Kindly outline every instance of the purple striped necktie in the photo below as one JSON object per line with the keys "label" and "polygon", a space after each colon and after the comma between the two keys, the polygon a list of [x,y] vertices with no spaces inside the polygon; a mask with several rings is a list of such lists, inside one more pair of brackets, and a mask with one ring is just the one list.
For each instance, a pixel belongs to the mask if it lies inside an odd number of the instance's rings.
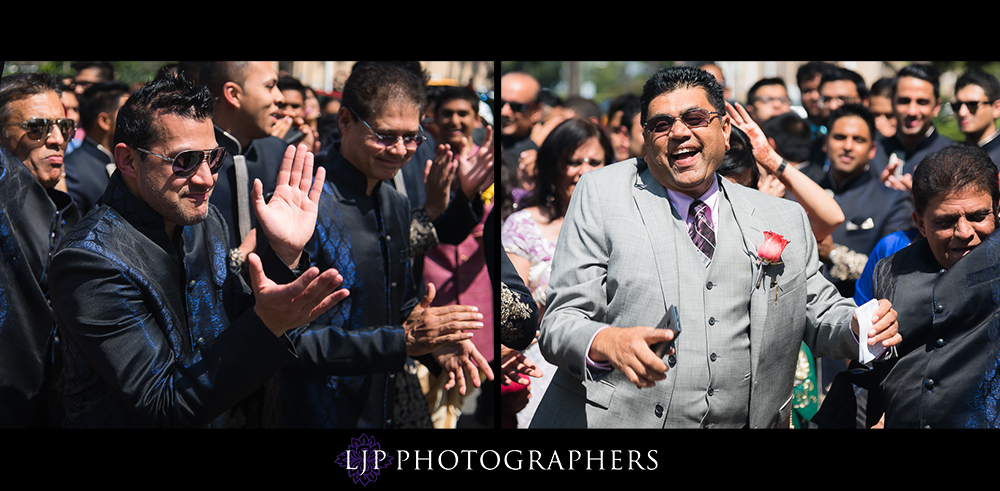
{"label": "purple striped necktie", "polygon": [[706,215],[707,205],[702,201],[697,199],[692,202],[689,211],[689,215],[694,215],[694,221],[688,226],[688,231],[694,244],[710,262],[713,256],[715,248],[715,233],[710,220]]}

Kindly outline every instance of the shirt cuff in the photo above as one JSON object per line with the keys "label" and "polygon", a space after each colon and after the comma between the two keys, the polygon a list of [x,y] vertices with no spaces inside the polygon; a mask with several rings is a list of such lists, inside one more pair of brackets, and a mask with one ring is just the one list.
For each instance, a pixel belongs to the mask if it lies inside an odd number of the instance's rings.
{"label": "shirt cuff", "polygon": [[[604,371],[610,371],[614,369],[611,364],[607,362],[597,362],[589,358],[589,354],[585,356],[586,363],[589,369]],[[587,345],[587,349],[586,353],[590,354],[589,353],[591,347],[594,340],[599,332],[611,326],[609,325],[605,325],[596,331],[589,341]]]}

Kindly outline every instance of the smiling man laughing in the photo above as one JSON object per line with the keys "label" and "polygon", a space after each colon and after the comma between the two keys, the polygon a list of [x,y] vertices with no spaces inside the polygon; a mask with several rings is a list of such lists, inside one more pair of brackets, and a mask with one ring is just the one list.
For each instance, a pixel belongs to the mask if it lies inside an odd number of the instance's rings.
{"label": "smiling man laughing", "polygon": [[[802,206],[720,179],[716,173],[728,147],[732,115],[727,114],[722,88],[713,76],[698,68],[681,66],[659,70],[645,83],[640,100],[646,159],[631,159],[584,174],[575,187],[554,254],[539,345],[545,358],[559,367],[532,420],[531,427],[770,428],[789,427],[794,373],[802,341],[820,356],[857,357],[855,303],[841,297],[820,272],[815,239]],[[882,301],[868,343],[893,346],[900,340],[890,302]],[[778,234],[788,241],[777,262],[764,266],[757,256],[766,234]],[[654,328],[675,305],[684,334],[675,340],[670,330]],[[675,345],[658,356],[650,347],[670,340]]]}
{"label": "smiling man laughing", "polygon": [[953,145],[929,156],[921,162],[913,176],[914,219],[922,236],[907,247],[877,263],[872,283],[875,298],[888,299],[898,308],[900,331],[904,340],[898,347],[899,357],[885,363],[876,363],[868,387],[868,420],[876,420],[884,408],[885,428],[1000,428],[995,395],[998,389],[996,376],[998,341],[996,335],[996,313],[1000,307],[1000,299],[996,294],[1000,236],[995,234],[1000,188],[995,167],[985,151],[970,145]]}

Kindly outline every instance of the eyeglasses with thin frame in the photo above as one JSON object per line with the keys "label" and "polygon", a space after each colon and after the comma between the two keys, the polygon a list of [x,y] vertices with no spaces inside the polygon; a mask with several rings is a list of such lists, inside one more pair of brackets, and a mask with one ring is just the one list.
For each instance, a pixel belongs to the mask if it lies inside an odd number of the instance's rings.
{"label": "eyeglasses with thin frame", "polygon": [[667,115],[659,116],[652,118],[645,124],[644,129],[654,136],[657,136],[669,132],[673,127],[676,121],[680,121],[689,128],[695,128],[708,126],[713,116],[711,115],[721,115],[721,113],[698,108],[690,110],[684,113],[678,118]]}
{"label": "eyeglasses with thin frame", "polygon": [[8,123],[4,126],[19,126],[25,130],[27,135],[31,140],[38,141],[47,139],[51,134],[54,127],[58,126],[64,139],[68,140],[72,138],[76,127],[76,122],[71,119],[32,118],[19,123]]}
{"label": "eyeglasses with thin frame", "polygon": [[134,147],[138,151],[151,155],[172,163],[172,169],[175,174],[181,177],[188,177],[196,173],[198,169],[203,162],[207,162],[209,166],[210,171],[214,174],[218,172],[228,154],[228,150],[223,147],[219,147],[209,150],[185,150],[180,152],[173,158],[160,155],[142,148]]}
{"label": "eyeglasses with thin frame", "polygon": [[958,113],[963,105],[967,106],[968,109],[971,114],[975,114],[978,110],[981,105],[989,105],[991,101],[955,101],[951,103],[952,108],[955,113]]}
{"label": "eyeglasses with thin frame", "polygon": [[424,142],[426,138],[423,134],[422,126],[418,125],[420,133],[416,135],[407,135],[399,136],[382,134],[377,132],[362,118],[355,112],[352,108],[348,107],[352,114],[358,119],[375,135],[378,145],[383,148],[388,148],[394,146],[401,141],[406,148],[414,149]]}
{"label": "eyeglasses with thin frame", "polygon": [[859,102],[859,98],[848,96],[841,97],[837,96],[826,97],[821,95],[818,101],[820,106],[822,107],[827,104],[831,104],[835,101],[838,101],[842,104],[855,104]]}
{"label": "eyeglasses with thin frame", "polygon": [[763,104],[769,104],[773,102],[777,102],[781,104],[787,104],[790,102],[788,98],[779,96],[779,97],[764,96],[760,96],[755,98],[756,102],[760,102]]}

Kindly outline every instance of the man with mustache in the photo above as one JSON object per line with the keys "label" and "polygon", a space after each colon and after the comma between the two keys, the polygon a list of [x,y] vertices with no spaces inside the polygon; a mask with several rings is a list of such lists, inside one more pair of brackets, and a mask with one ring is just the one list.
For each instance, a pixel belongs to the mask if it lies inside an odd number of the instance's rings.
{"label": "man with mustache", "polygon": [[[722,180],[716,173],[729,147],[731,124],[745,124],[747,112],[728,112],[722,88],[712,75],[695,67],[677,66],[659,70],[645,82],[641,98],[646,158],[623,161],[585,174],[576,186],[555,251],[539,343],[543,356],[559,367],[534,416],[531,427],[770,428],[789,427],[795,370],[801,344],[805,342],[817,356],[858,357],[856,304],[841,297],[820,272],[813,233],[801,205]],[[891,303],[880,302],[873,328],[867,332],[869,345],[891,346],[900,342]],[[654,328],[674,305],[683,334],[675,339],[669,330]],[[774,153],[762,163],[772,173],[781,174],[789,164]],[[675,346],[658,354],[653,347],[672,340]],[[765,237],[783,235],[784,246]]]}
{"label": "man with mustache", "polygon": [[49,423],[49,392],[59,363],[53,364],[56,338],[55,321],[49,302],[49,264],[52,253],[66,231],[80,219],[79,211],[69,195],[54,188],[64,174],[63,159],[67,145],[75,130],[75,122],[68,118],[60,97],[59,85],[54,78],[40,74],[17,74],[0,78],[0,160],[0,316],[0,427],[46,427]]}

